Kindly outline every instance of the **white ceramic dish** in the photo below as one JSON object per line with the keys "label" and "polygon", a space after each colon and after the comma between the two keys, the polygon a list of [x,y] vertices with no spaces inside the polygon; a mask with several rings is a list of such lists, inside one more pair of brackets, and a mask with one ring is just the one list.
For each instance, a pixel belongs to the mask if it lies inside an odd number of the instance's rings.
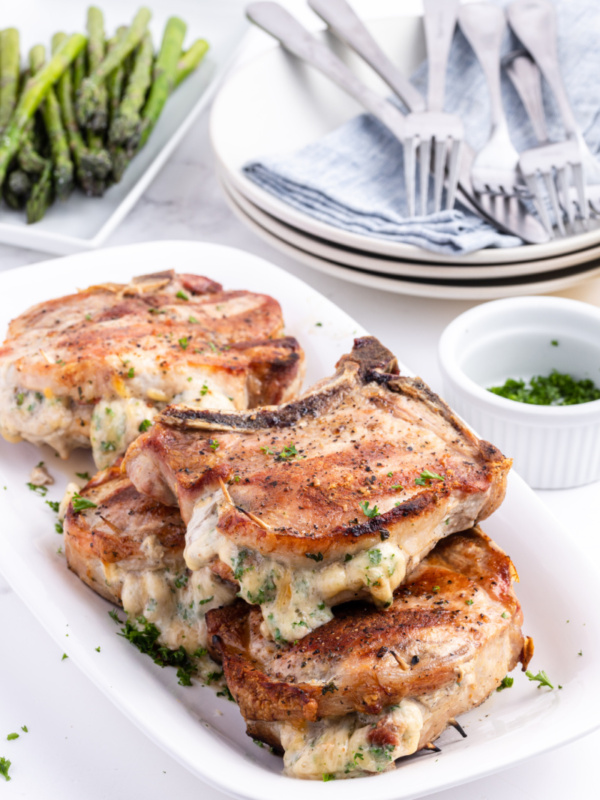
{"label": "white ceramic dish", "polygon": [[[286,224],[328,241],[373,254],[390,256],[400,260],[461,264],[494,264],[535,260],[563,255],[600,244],[600,228],[540,245],[530,245],[507,249],[488,249],[458,257],[438,255],[416,247],[346,232],[301,213],[254,184],[240,171],[243,165],[266,154],[292,152],[317,139],[363,111],[359,105],[320,73],[274,46],[272,49],[245,63],[230,76],[215,99],[211,112],[211,138],[213,149],[221,169],[236,189],[257,206]],[[367,25],[385,51],[405,74],[410,74],[424,58],[425,50],[421,16],[422,7],[418,0],[404,0],[400,7],[397,0],[376,3],[379,14],[388,7],[389,18],[373,20]],[[337,52],[368,85],[386,95],[390,92],[381,81],[358,57],[337,41],[327,38]],[[365,18],[373,13],[370,3],[356,3],[356,9]],[[322,23],[315,18],[314,29],[322,29]]]}
{"label": "white ceramic dish", "polygon": [[600,264],[596,261],[573,268],[565,275],[556,275],[547,279],[543,276],[538,280],[531,280],[526,277],[502,282],[497,284],[491,281],[480,281],[448,283],[438,279],[429,282],[416,278],[407,279],[347,266],[336,261],[323,258],[289,243],[288,238],[280,238],[257,222],[240,207],[224,186],[225,197],[230,207],[237,217],[262,239],[281,252],[318,271],[358,285],[405,295],[438,299],[471,300],[489,300],[505,297],[561,291],[600,274]]}
{"label": "white ceramic dish", "polygon": [[[524,608],[526,632],[536,638],[536,654],[531,668],[544,669],[560,690],[539,690],[519,672],[511,689],[494,695],[481,707],[460,718],[469,736],[463,741],[451,728],[439,741],[443,753],[406,760],[395,772],[358,780],[308,784],[281,776],[281,761],[247,739],[238,709],[206,688],[177,686],[174,670],[162,670],[116,635],[117,629],[106,613],[112,607],[82,584],[67,568],[63,556],[56,552],[62,541],[54,532],[54,517],[42,499],[25,487],[32,466],[43,457],[57,480],[47,499],[57,499],[74,472],[91,468],[91,460],[83,454],[62,463],[46,448],[0,442],[0,508],[4,527],[0,542],[0,565],[9,582],[64,650],[92,680],[147,735],[200,778],[234,796],[254,800],[302,800],[308,790],[315,798],[362,800],[365,792],[374,792],[379,800],[409,800],[483,776],[591,732],[600,724],[600,691],[596,666],[600,657],[600,621],[595,611],[595,572],[574,545],[565,546],[568,535],[517,475],[511,475],[506,501],[484,527],[510,553],[519,569],[521,583],[517,588]],[[298,337],[307,353],[309,383],[331,372],[334,362],[363,331],[350,317],[308,286],[261,259],[229,248],[190,242],[160,242],[82,254],[0,274],[0,329],[28,305],[94,282],[120,280],[174,265],[181,271],[198,271],[198,265],[208,265],[205,271],[229,287],[244,287],[269,292],[281,301],[289,333]]]}
{"label": "white ceramic dish", "polygon": [[600,310],[585,303],[558,297],[531,297],[501,300],[475,307],[460,315],[445,329],[440,340],[439,359],[446,398],[453,408],[485,438],[493,442],[507,455],[514,459],[515,468],[532,487],[543,489],[567,488],[592,482],[600,478],[600,400],[569,406],[538,406],[512,401],[487,391],[488,387],[502,385],[509,378],[529,380],[536,375],[547,376],[553,369],[572,375],[576,380],[591,379],[600,386]]}
{"label": "white ceramic dish", "polygon": [[545,274],[549,276],[562,270],[584,265],[586,270],[600,260],[600,246],[560,256],[535,261],[480,265],[476,264],[462,265],[415,262],[404,259],[400,261],[384,256],[378,256],[327,242],[284,223],[256,206],[235,188],[224,173],[220,172],[218,177],[226,191],[245,214],[275,236],[308,253],[350,267],[400,278],[407,277],[444,281],[451,280],[483,282],[496,279],[515,279]]}
{"label": "white ceramic dish", "polygon": [[[55,203],[39,223],[27,226],[23,214],[3,206],[0,210],[0,242],[60,254],[65,254],[98,247],[124,218],[159,171],[212,95],[218,81],[230,62],[247,27],[244,17],[242,0],[221,0],[218,4],[206,0],[174,0],[150,4],[153,14],[151,26],[155,47],[159,45],[166,20],[172,13],[181,16],[188,24],[186,44],[200,37],[207,39],[211,47],[198,69],[171,96],[157,125],[143,150],[133,160],[119,184],[111,187],[102,198],[87,198],[75,191],[65,203]],[[60,29],[85,31],[86,5],[77,0],[20,0],[14,3],[2,4],[2,26],[17,26],[21,35],[21,51],[23,61],[30,47],[40,42],[49,47],[52,34]],[[103,0],[102,5],[108,32],[131,20],[140,4],[137,0]]]}

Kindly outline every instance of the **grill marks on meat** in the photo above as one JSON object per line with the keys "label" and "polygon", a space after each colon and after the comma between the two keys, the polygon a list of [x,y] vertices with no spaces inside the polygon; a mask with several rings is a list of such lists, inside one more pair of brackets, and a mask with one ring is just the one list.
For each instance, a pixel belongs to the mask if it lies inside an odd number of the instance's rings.
{"label": "grill marks on meat", "polygon": [[323,773],[346,775],[389,768],[397,757],[414,752],[438,736],[451,718],[481,703],[520,659],[526,668],[532,645],[521,634],[522,612],[511,586],[515,573],[509,558],[477,529],[444,538],[413,572],[408,582],[397,590],[387,614],[357,603],[335,609],[335,618],[296,643],[281,646],[262,636],[259,610],[241,602],[209,613],[207,620],[210,646],[214,657],[222,661],[226,679],[246,721],[249,734],[285,751],[286,772],[299,777],[320,778]]}
{"label": "grill marks on meat", "polygon": [[91,415],[100,401],[114,403],[113,439],[105,439],[101,430],[94,447],[97,464],[106,466],[123,453],[128,442],[138,434],[138,424],[175,399],[206,406],[234,409],[265,403],[278,403],[295,396],[303,375],[303,354],[296,340],[282,337],[283,323],[280,306],[272,297],[244,291],[224,291],[220,285],[203,277],[170,272],[136,279],[129,285],[105,284],[35,306],[10,323],[7,339],[0,349],[0,429],[6,438],[50,444],[65,458],[73,447],[89,446],[90,435],[106,423],[104,406],[93,420]]}
{"label": "grill marks on meat", "polygon": [[[394,356],[372,337],[357,340],[352,352],[340,360],[335,376],[320,383],[297,401],[277,407],[230,413],[173,406],[166,409],[153,429],[132,445],[126,459],[126,468],[137,489],[167,503],[177,503],[188,526],[186,548],[187,565],[195,569],[219,557],[240,580],[242,598],[263,607],[264,622],[273,639],[295,640],[332,618],[331,606],[355,597],[367,597],[382,606],[391,603],[393,591],[439,539],[487,517],[503,499],[510,461],[491,445],[476,438],[421,381],[396,374]],[[423,478],[430,473],[444,478]]]}
{"label": "grill marks on meat", "polygon": [[108,600],[123,607],[132,621],[142,616],[161,630],[159,642],[174,650],[181,645],[190,653],[206,645],[205,615],[208,610],[235,599],[236,585],[222,580],[208,567],[193,573],[187,569],[183,558],[185,527],[176,508],[167,507],[139,494],[117,465],[95,475],[81,491],[81,495],[97,506],[75,513],[70,503],[64,523],[65,549],[68,565],[89,587]]}

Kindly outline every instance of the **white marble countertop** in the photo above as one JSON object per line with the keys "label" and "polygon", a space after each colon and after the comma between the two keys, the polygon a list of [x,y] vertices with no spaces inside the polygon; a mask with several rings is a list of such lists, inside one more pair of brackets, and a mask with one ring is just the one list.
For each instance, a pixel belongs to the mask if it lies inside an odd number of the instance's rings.
{"label": "white marble countertop", "polygon": [[[202,797],[206,800],[220,800],[225,795],[203,784],[139,732],[69,660],[62,661],[59,648],[6,583],[0,577],[1,660],[0,755],[12,760],[11,783],[0,782],[4,795],[37,800],[59,797],[66,800],[142,797],[152,800],[165,797]],[[446,324],[473,303],[404,297],[358,287],[321,274],[277,252],[244,227],[230,212],[217,183],[208,138],[208,113],[203,114],[132,212],[105,244],[109,246],[160,239],[188,239],[226,244],[260,255],[304,280],[349,313],[424,378],[434,390],[441,391],[441,379],[436,359],[437,341]],[[597,794],[589,787],[595,776],[595,759],[600,743],[600,731],[588,737],[493,776],[432,796],[437,800],[505,800],[591,798]],[[570,490],[537,492],[566,528],[565,547],[581,547],[597,564],[600,510],[600,483]],[[41,253],[0,245],[0,269],[7,270],[50,257]],[[562,294],[598,303],[600,281],[593,281]],[[29,729],[17,741],[4,741],[7,734],[26,725]],[[262,47],[261,34],[255,34],[251,48]],[[201,268],[210,275],[210,264]]]}

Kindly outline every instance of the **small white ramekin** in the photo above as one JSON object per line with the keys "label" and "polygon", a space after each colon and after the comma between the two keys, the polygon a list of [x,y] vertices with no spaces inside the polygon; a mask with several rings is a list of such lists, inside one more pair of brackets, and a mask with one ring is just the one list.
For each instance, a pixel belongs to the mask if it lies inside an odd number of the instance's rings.
{"label": "small white ramekin", "polygon": [[528,379],[535,375],[547,375],[554,369],[578,379],[590,378],[600,387],[600,309],[578,301],[554,297],[534,296],[498,300],[477,306],[457,317],[443,332],[439,346],[439,358],[443,379],[445,400],[481,437],[493,443],[507,456],[513,458],[516,471],[534,488],[545,489],[568,488],[592,482],[600,478],[600,400],[569,406],[539,406],[512,401],[489,392],[488,387],[503,385],[507,378]]}

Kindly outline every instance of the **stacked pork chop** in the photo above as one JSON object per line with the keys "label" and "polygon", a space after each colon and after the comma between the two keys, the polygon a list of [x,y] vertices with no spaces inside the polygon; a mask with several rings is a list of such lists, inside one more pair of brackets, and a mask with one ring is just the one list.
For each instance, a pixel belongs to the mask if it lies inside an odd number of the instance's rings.
{"label": "stacked pork chop", "polygon": [[476,438],[420,380],[399,375],[393,355],[372,337],[356,340],[353,350],[339,361],[335,374],[294,400],[302,375],[302,353],[295,340],[281,337],[283,326],[279,305],[271,298],[246,292],[227,292],[207,279],[170,273],[137,279],[127,286],[103,285],[36,307],[13,322],[0,356],[0,428],[5,437],[50,443],[64,456],[73,446],[92,446],[97,465],[103,467],[68,508],[65,525],[68,565],[95,591],[125,609],[132,624],[141,619],[160,630],[159,645],[196,654],[209,648],[243,714],[249,734],[283,753],[286,774],[300,778],[346,777],[392,769],[395,760],[430,744],[457,715],[481,703],[520,660],[526,666],[533,644],[521,634],[522,612],[511,585],[516,575],[509,558],[476,526],[502,503],[510,462],[493,446]]}

